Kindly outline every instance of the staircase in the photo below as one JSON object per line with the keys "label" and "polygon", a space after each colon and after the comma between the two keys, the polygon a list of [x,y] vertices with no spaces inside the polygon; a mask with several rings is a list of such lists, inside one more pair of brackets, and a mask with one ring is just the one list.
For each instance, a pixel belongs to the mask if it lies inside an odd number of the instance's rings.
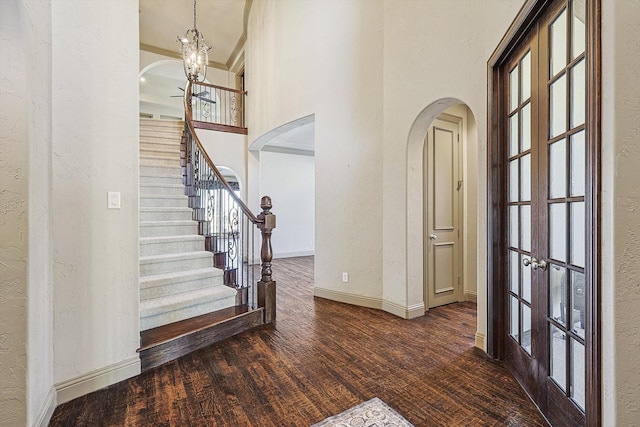
{"label": "staircase", "polygon": [[198,235],[198,222],[192,220],[192,210],[189,206],[183,183],[180,159],[181,141],[184,124],[180,121],[140,119],[140,221],[139,225],[140,251],[140,331],[148,330],[236,305],[236,290],[223,284],[223,271],[213,267],[213,254],[205,250],[204,237]]}

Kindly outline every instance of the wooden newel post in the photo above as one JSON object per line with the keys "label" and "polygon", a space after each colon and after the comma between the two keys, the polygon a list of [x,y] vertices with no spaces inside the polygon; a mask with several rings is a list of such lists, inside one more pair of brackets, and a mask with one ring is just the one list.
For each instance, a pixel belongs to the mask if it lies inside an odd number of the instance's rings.
{"label": "wooden newel post", "polygon": [[261,204],[262,212],[256,217],[261,221],[258,225],[262,235],[261,256],[261,279],[258,283],[258,306],[264,308],[264,323],[272,323],[276,318],[276,282],[272,280],[272,270],[271,263],[273,256],[271,241],[272,230],[276,227],[276,215],[270,212],[272,205],[270,197],[264,196],[261,200]]}

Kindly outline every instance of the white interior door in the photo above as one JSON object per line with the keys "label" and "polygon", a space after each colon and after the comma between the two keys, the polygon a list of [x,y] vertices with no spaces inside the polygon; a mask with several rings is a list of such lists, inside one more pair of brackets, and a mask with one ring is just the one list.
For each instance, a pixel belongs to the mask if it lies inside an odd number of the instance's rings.
{"label": "white interior door", "polygon": [[429,127],[424,153],[426,201],[425,231],[426,285],[427,304],[430,308],[459,301],[461,297],[462,277],[461,236],[459,212],[462,187],[462,181],[460,175],[460,139],[459,130],[461,119],[448,115],[442,115]]}

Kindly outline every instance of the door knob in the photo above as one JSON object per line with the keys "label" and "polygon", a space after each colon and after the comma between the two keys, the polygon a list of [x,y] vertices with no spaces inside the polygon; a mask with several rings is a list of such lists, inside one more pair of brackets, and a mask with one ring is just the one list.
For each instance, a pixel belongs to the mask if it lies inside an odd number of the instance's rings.
{"label": "door knob", "polygon": [[523,258],[523,264],[525,267],[531,265],[531,266],[534,270],[541,269],[542,271],[546,271],[548,267],[548,263],[544,260],[540,260],[540,261],[535,258],[532,257],[531,259],[527,258]]}
{"label": "door knob", "polygon": [[429,238],[431,240],[436,240],[437,238],[438,237],[434,234],[431,234]]}

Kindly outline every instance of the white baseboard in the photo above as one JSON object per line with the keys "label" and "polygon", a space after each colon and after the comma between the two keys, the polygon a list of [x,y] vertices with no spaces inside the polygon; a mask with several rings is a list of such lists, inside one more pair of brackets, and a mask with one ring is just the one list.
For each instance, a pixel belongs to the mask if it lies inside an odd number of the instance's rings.
{"label": "white baseboard", "polygon": [[315,255],[315,251],[313,250],[311,251],[289,252],[278,253],[274,253],[273,257],[274,259],[281,258],[287,258],[298,257],[311,256]]}
{"label": "white baseboard", "polygon": [[480,332],[476,332],[475,337],[475,346],[481,349],[486,352],[485,334],[484,336],[484,334]]}
{"label": "white baseboard", "polygon": [[351,294],[339,291],[314,287],[314,296],[348,304],[381,310],[405,319],[412,319],[421,316],[425,314],[425,308],[423,303],[407,307],[401,305],[394,302],[383,300],[383,299]]}
{"label": "white baseboard", "polygon": [[477,292],[475,291],[465,291],[464,294],[464,301],[473,302],[473,303],[477,303]]}
{"label": "white baseboard", "polygon": [[383,300],[383,304],[382,309],[385,311],[405,319],[413,319],[425,315],[425,308],[424,303],[417,304],[407,307],[401,305],[394,302]]}
{"label": "white baseboard", "polygon": [[370,308],[378,309],[382,309],[382,300],[378,298],[374,298],[360,295],[356,295],[338,291],[322,288],[314,287],[314,296],[320,297],[334,301]]}
{"label": "white baseboard", "polygon": [[58,404],[61,404],[118,382],[140,374],[141,369],[139,356],[134,356],[121,362],[98,369],[81,376],[56,384],[55,386],[57,393]]}
{"label": "white baseboard", "polygon": [[38,415],[35,420],[32,424],[33,427],[46,427],[48,426],[55,409],[57,405],[57,395],[55,386],[52,386],[49,391],[41,408]]}

